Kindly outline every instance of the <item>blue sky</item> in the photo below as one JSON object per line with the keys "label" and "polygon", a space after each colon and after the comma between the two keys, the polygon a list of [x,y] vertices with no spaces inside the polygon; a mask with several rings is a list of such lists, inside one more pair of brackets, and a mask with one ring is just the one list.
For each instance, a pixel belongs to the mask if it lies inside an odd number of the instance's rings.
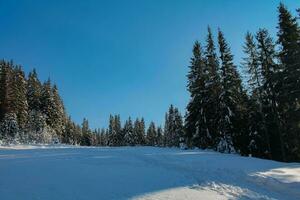
{"label": "blue sky", "polygon": [[[88,118],[92,128],[106,127],[109,114],[120,114],[123,119],[130,116],[134,118],[144,116],[147,123],[151,120],[159,124],[163,124],[164,114],[171,103],[178,107],[183,114],[189,98],[186,88],[186,77],[193,44],[197,39],[203,42],[206,36],[207,26],[210,25],[215,33],[218,27],[222,29],[228,41],[235,56],[235,61],[238,65],[242,56],[241,49],[246,31],[256,32],[259,27],[267,28],[274,36],[276,33],[278,0],[145,0],[110,0],[105,1],[95,0],[51,0],[27,1],[15,0],[0,1],[0,58],[13,59],[15,63],[22,65],[27,73],[35,67],[41,80],[45,80],[49,77],[57,84],[66,107],[67,111],[77,123],[81,123],[83,117]],[[296,0],[281,1],[286,4],[291,11],[300,8],[300,1]]]}

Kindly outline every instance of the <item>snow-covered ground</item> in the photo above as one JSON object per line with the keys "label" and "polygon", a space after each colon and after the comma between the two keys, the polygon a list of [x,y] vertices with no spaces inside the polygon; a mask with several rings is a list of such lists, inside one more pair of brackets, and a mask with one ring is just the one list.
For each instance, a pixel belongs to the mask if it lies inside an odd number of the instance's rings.
{"label": "snow-covered ground", "polygon": [[171,149],[165,148],[143,147],[93,148],[81,148],[70,146],[34,146],[15,146],[0,148],[0,199],[7,200],[47,200],[62,199],[66,200],[123,199],[156,200],[175,199],[194,200],[201,199],[205,200],[240,199],[270,199],[287,200],[300,199],[300,163],[283,163],[254,158],[241,157],[237,155],[224,154],[208,151]]}

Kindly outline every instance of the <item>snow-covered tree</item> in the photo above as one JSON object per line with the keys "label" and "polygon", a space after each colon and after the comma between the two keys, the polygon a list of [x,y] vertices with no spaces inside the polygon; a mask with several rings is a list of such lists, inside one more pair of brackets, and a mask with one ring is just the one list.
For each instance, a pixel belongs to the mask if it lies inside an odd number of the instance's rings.
{"label": "snow-covered tree", "polygon": [[125,145],[129,145],[131,146],[135,145],[134,134],[133,126],[131,118],[129,117],[126,121],[124,125],[123,131],[124,137],[124,143]]}
{"label": "snow-covered tree", "polygon": [[207,76],[205,80],[205,94],[202,96],[206,96],[206,100],[205,105],[209,108],[202,111],[205,112],[206,123],[208,124],[207,134],[207,138],[211,138],[204,147],[209,147],[214,146],[215,140],[219,134],[218,127],[218,122],[220,117],[219,106],[219,97],[221,93],[220,76],[219,74],[220,68],[215,46],[212,32],[209,26],[208,28],[208,35],[207,35],[205,51],[206,68],[204,71]]}
{"label": "snow-covered tree", "polygon": [[26,81],[24,73],[20,66],[16,66],[13,71],[13,96],[13,102],[12,100],[13,107],[17,117],[18,123],[20,129],[24,129],[26,125],[28,116],[28,106],[27,99],[26,95],[27,91]]}
{"label": "snow-covered tree", "polygon": [[6,113],[0,125],[0,139],[2,142],[3,143],[11,144],[12,143],[18,143],[19,141],[19,128],[17,120],[17,117],[15,113]]}
{"label": "snow-covered tree", "polygon": [[158,144],[157,138],[157,134],[155,124],[154,122],[150,122],[150,124],[147,130],[147,132],[146,141],[147,145],[153,146],[157,146]]}
{"label": "snow-covered tree", "polygon": [[178,147],[180,142],[180,138],[184,137],[183,121],[180,113],[178,110],[178,108],[174,108],[174,107],[172,104],[169,108],[169,109],[165,116],[164,137],[165,135],[165,145],[171,147]]}
{"label": "snow-covered tree", "polygon": [[39,80],[35,69],[33,69],[33,71],[29,73],[27,83],[27,98],[29,110],[33,110],[40,111],[41,107],[41,100],[42,86]]}
{"label": "snow-covered tree", "polygon": [[203,56],[202,49],[199,42],[196,41],[193,48],[193,56],[191,59],[191,63],[190,70],[188,76],[188,90],[190,93],[191,98],[189,103],[187,107],[187,111],[185,121],[185,137],[187,145],[190,146],[194,145],[200,147],[207,147],[210,139],[211,141],[211,137],[209,133],[208,126],[206,118],[206,114],[209,109],[207,102],[207,96],[205,86],[205,81],[208,80],[206,64],[205,58]]}
{"label": "snow-covered tree", "polygon": [[61,98],[58,92],[57,86],[55,85],[54,85],[51,92],[53,97],[53,129],[55,130],[56,134],[60,136],[60,140],[62,137],[62,135],[65,130],[66,120],[67,120],[66,118],[65,109]]}
{"label": "snow-covered tree", "polygon": [[277,87],[279,103],[281,127],[282,127],[281,132],[279,135],[280,138],[281,160],[300,160],[300,138],[299,134],[300,130],[300,92],[299,88],[300,82],[300,29],[296,16],[295,18],[281,2],[278,8],[279,15],[278,32],[277,34],[280,47],[279,55],[281,70],[277,78]]}
{"label": "snow-covered tree", "polygon": [[158,126],[156,131],[157,133],[157,142],[158,146],[164,146],[164,136],[162,128],[159,126]]}
{"label": "snow-covered tree", "polygon": [[92,141],[91,140],[91,129],[90,131],[88,120],[85,118],[84,117],[82,124],[82,132],[81,141],[81,145],[88,146],[90,146]]}

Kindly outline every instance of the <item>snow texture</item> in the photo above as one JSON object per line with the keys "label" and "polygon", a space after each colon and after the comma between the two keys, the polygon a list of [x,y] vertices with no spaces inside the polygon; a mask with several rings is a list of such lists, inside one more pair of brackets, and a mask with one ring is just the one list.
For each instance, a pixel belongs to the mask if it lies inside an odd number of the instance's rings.
{"label": "snow texture", "polygon": [[284,163],[230,154],[223,154],[211,151],[193,150],[182,150],[174,148],[134,147],[80,147],[64,145],[19,145],[17,146],[6,146],[0,148],[0,198],[4,200],[52,200],[57,199],[72,200],[115,199],[119,200],[126,199],[149,200],[175,199],[195,200],[199,199],[208,200],[250,199],[269,200],[273,199],[284,200],[293,200],[300,199],[300,163]]}

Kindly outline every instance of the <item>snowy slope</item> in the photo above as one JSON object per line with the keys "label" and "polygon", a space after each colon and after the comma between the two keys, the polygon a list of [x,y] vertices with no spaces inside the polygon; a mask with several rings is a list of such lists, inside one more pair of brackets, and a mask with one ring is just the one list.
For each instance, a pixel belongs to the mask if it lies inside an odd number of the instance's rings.
{"label": "snowy slope", "polygon": [[177,149],[142,147],[96,148],[80,148],[69,146],[18,146],[16,147],[8,147],[0,149],[0,199],[7,200],[25,199],[32,200],[40,199],[45,200],[62,199],[66,200],[97,199],[138,199],[142,200],[147,199],[155,200],[166,199],[202,199],[206,200],[213,199],[274,199],[287,200],[300,199],[300,163],[283,163],[253,158],[241,157],[237,155],[222,154],[208,151],[192,150],[185,151]]}

